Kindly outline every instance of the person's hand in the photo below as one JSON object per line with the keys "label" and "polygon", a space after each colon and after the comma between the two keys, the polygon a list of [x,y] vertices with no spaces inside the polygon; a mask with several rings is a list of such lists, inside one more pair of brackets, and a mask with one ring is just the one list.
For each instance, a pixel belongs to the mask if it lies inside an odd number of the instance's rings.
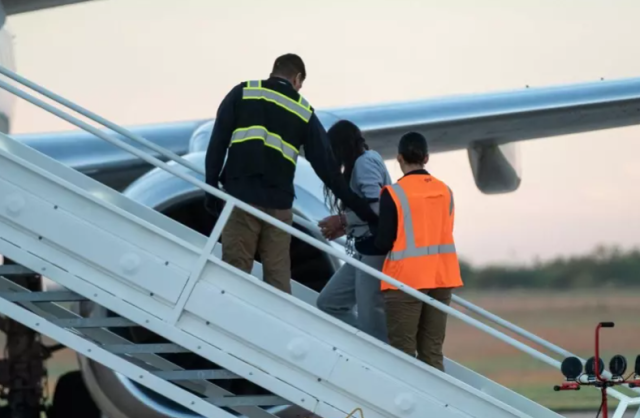
{"label": "person's hand", "polygon": [[333,240],[343,236],[346,232],[344,228],[343,224],[341,220],[341,215],[334,215],[325,218],[318,223],[319,228],[320,228],[323,235],[327,240]]}

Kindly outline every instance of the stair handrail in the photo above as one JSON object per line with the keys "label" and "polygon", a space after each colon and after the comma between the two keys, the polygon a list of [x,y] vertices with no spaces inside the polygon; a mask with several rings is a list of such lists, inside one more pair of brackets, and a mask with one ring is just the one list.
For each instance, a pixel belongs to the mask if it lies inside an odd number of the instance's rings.
{"label": "stair handrail", "polygon": [[[192,162],[185,159],[171,151],[166,149],[123,127],[102,117],[91,111],[51,91],[4,67],[0,66],[0,73],[66,107],[132,140],[153,150],[167,158],[205,177],[205,170]],[[452,296],[452,301],[479,315],[508,329],[564,357],[574,356],[575,355],[511,323],[456,295]],[[299,218],[294,220],[309,230],[319,234],[320,230],[317,226],[303,218]]]}
{"label": "stair handrail", "polygon": [[[213,236],[224,228],[233,208],[237,207],[254,216],[282,230],[316,248],[329,254],[378,279],[394,286],[400,290],[514,347],[536,359],[560,370],[561,363],[555,359],[451,307],[441,303],[373,268],[300,231],[230,195],[172,167],[161,160],[123,141],[119,138],[113,137],[18,88],[0,79],[1,88],[70,123],[134,155],[150,164],[171,174],[226,202],[229,207],[225,209],[216,224],[221,223],[219,228],[214,228],[209,240],[219,238]],[[91,119],[92,112],[85,110],[52,92],[20,76],[0,65],[0,73],[64,105],[63,101],[83,110],[83,115]],[[130,133],[122,127],[118,127],[120,134],[134,141],[149,147],[147,143],[152,145],[152,149],[172,160],[172,154],[189,165],[193,164],[171,152],[137,135]],[[640,398],[632,398],[615,390],[608,390],[609,394],[626,405],[640,404]],[[500,318],[464,300],[470,306],[474,306],[478,313],[495,322],[491,317]],[[537,339],[541,338],[521,329],[522,334],[529,334]],[[98,118],[114,126],[118,126],[102,118]],[[197,174],[203,171],[195,166]],[[509,324],[515,328],[520,328],[513,324]],[[29,85],[25,84],[20,80],[26,81]],[[56,98],[63,99],[59,102]]]}
{"label": "stair handrail", "polygon": [[[167,158],[205,177],[205,171],[201,167],[169,150],[160,146],[129,130],[51,91],[0,65],[0,73],[9,78],[90,119],[134,141],[153,150]],[[535,343],[540,345],[553,352],[564,357],[576,356],[574,354],[494,314],[456,295],[452,295],[452,301],[457,304]],[[318,226],[295,214],[293,220],[307,229],[321,235]],[[584,364],[586,360],[578,357]],[[342,243],[337,240],[333,242]]]}

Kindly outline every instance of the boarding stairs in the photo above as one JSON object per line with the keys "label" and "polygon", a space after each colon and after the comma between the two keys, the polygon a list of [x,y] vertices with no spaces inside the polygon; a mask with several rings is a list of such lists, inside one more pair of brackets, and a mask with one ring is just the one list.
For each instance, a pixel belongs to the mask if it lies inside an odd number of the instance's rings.
{"label": "boarding stairs", "polygon": [[[0,267],[0,293],[0,313],[50,338],[205,417],[228,418],[241,414],[251,418],[271,418],[288,408],[303,416],[343,418],[354,412],[366,418],[389,417],[423,418],[428,417],[527,417],[552,418],[560,415],[448,359],[444,374],[315,309],[316,293],[294,282],[294,295],[287,295],[221,261],[218,240],[233,208],[240,208],[280,228],[315,247],[405,291],[414,296],[558,369],[561,362],[451,307],[442,304],[345,255],[343,251],[319,241],[201,182],[202,169],[0,66],[0,73],[15,83],[0,79],[0,87],[226,201],[225,208],[208,238],[5,135],[0,133],[0,253],[18,265]],[[21,84],[194,171],[190,176],[146,152],[100,130],[15,86]],[[570,353],[456,296],[453,302],[564,358]],[[9,280],[11,274],[38,273],[60,284],[65,291],[32,292]],[[65,308],[61,302],[98,303],[114,315],[107,318],[91,318]],[[160,342],[140,344],[116,331],[125,328],[143,329],[159,338]],[[637,399],[611,389],[610,394],[622,401],[615,417],[620,418],[627,406],[640,404]],[[233,381],[252,381],[255,390],[250,393],[234,393]],[[179,356],[194,352],[202,361],[185,365]]]}

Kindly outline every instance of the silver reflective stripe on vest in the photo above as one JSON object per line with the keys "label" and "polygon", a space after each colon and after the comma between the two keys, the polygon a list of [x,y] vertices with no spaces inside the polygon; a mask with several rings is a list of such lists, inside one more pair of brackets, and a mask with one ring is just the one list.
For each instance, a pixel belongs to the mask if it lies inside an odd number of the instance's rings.
{"label": "silver reflective stripe on vest", "polygon": [[234,131],[231,140],[231,144],[244,142],[250,140],[262,140],[268,146],[281,152],[285,158],[295,164],[298,156],[298,151],[291,145],[282,140],[279,136],[268,131],[264,127],[254,126],[255,127],[241,128]]}
{"label": "silver reflective stripe on vest", "polygon": [[310,109],[284,95],[269,89],[250,86],[243,89],[243,99],[261,99],[266,100],[282,107],[298,116],[306,122],[308,122],[312,113]]}
{"label": "silver reflective stripe on vest", "polygon": [[300,100],[299,101],[306,109],[310,109],[310,105],[309,103],[304,97],[300,96]]}
{"label": "silver reflective stripe on vest", "polygon": [[455,253],[456,251],[455,244],[448,244],[444,245],[436,245],[421,247],[408,248],[402,251],[393,251],[388,254],[387,258],[392,261],[397,261],[408,258],[412,257],[429,256],[427,255],[444,254]]}
{"label": "silver reflective stripe on vest", "polygon": [[[456,253],[455,244],[434,245],[421,247],[416,247],[412,218],[408,199],[400,184],[395,184],[391,186],[399,200],[402,208],[405,233],[406,243],[406,249],[401,251],[393,251],[388,254],[387,258],[392,261],[397,261],[411,257],[417,257],[438,254]],[[450,204],[450,210],[452,210],[452,204]]]}

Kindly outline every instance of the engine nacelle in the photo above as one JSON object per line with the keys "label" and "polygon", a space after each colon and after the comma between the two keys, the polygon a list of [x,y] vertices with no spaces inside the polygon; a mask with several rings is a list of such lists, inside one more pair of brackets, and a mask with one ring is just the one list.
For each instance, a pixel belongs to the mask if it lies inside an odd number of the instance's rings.
{"label": "engine nacelle", "polygon": [[519,162],[517,144],[513,143],[500,145],[488,142],[474,144],[468,148],[468,155],[475,183],[479,190],[486,194],[491,194],[508,193],[517,190],[521,182],[521,170]]}
{"label": "engine nacelle", "polygon": [[[110,418],[192,418],[197,416],[174,402],[143,387],[121,375],[106,368],[85,357],[78,355],[80,365],[86,385],[99,408]],[[204,210],[204,192],[191,184],[160,169],[153,169],[133,183],[124,191],[124,195],[206,235],[210,233],[216,221]],[[307,303],[315,303],[310,298],[309,288],[319,292],[342,262],[331,257],[293,236],[291,245],[292,279],[305,286],[292,285],[292,294]],[[296,197],[293,208],[294,214],[306,220],[314,222],[330,214],[323,202],[322,184],[307,161],[299,157],[295,180]],[[156,343],[158,337],[141,328],[111,330],[115,333],[129,332],[124,338],[142,343],[153,337]],[[90,302],[81,305],[84,314],[101,317],[112,315],[106,309]],[[200,167],[204,167],[205,152],[194,152],[183,157]],[[317,231],[309,231],[294,222],[294,227],[316,238],[325,241]],[[283,416],[291,412],[284,407],[269,408],[270,413]],[[202,180],[201,176],[171,161],[171,165]],[[257,262],[252,273],[257,277],[261,277],[261,266]],[[220,256],[218,245],[216,255]]]}

